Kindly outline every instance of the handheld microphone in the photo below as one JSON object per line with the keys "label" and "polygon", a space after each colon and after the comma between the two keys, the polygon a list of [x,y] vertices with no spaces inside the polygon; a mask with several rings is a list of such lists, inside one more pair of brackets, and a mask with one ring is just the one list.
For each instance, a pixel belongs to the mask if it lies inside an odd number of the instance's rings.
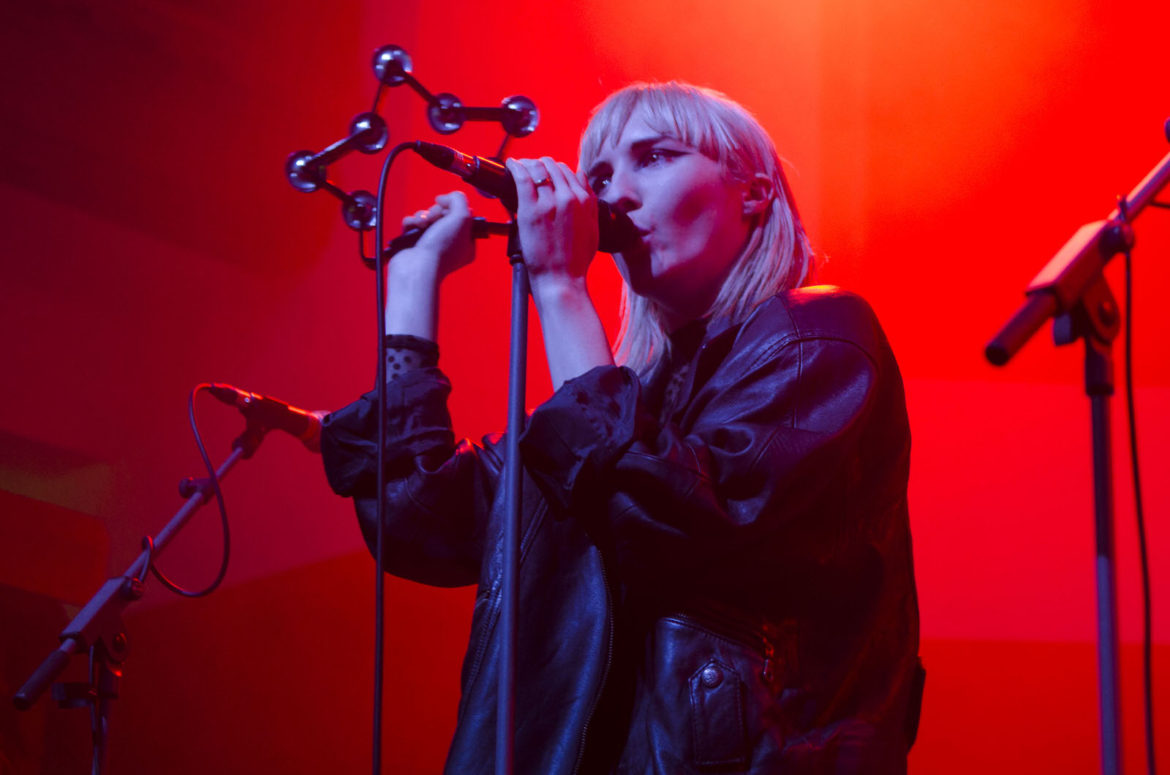
{"label": "handheld microphone", "polygon": [[[416,140],[413,150],[435,166],[457,174],[480,191],[498,198],[509,211],[515,212],[517,208],[516,186],[511,174],[504,165],[488,158],[466,154],[446,146]],[[609,253],[619,252],[633,245],[639,239],[639,235],[631,220],[624,213],[611,209],[607,203],[598,201],[599,250]]]}
{"label": "handheld microphone", "polygon": [[299,438],[311,452],[320,452],[321,422],[326,412],[314,412],[295,407],[273,398],[246,391],[224,383],[211,383],[208,390],[220,401],[238,408],[250,424],[258,425],[264,430],[280,430]]}

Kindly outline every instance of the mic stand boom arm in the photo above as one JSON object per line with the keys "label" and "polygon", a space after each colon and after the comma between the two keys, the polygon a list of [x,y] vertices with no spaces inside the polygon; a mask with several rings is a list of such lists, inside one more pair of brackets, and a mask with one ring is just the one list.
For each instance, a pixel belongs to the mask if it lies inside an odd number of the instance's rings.
{"label": "mic stand boom arm", "polygon": [[1132,245],[1133,239],[1130,225],[1170,181],[1170,154],[1167,154],[1110,214],[1107,219],[1082,226],[1031,282],[1026,290],[1027,300],[1005,324],[987,346],[985,352],[989,361],[996,365],[1005,365],[1048,319],[1071,311],[1098,277],[1109,259]]}

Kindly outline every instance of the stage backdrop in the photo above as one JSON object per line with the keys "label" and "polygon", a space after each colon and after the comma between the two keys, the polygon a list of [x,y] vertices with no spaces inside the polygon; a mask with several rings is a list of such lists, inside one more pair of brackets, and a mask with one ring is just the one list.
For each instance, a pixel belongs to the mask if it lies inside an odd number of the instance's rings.
{"label": "stage backdrop", "polygon": [[[301,0],[239,3],[57,1],[8,5],[0,16],[2,266],[0,270],[0,537],[1,688],[8,695],[55,644],[55,634],[108,573],[119,573],[179,505],[175,483],[201,468],[186,422],[185,396],[198,381],[225,381],[312,408],[338,408],[372,386],[374,367],[374,286],[331,197],[293,191],[281,172],[287,153],[329,145],[373,99],[370,53],[385,42],[405,47],[424,86],[480,106],[525,93],[541,108],[541,128],[507,153],[574,160],[578,134],[594,104],[630,80],[681,79],[721,89],[754,110],[778,144],[821,262],[821,279],[863,293],[883,320],[906,379],[914,439],[911,503],[928,684],[913,773],[1089,773],[1097,770],[1094,566],[1088,419],[1077,349],[1055,349],[1046,330],[1007,369],[988,366],[981,347],[1022,300],[1022,288],[1081,224],[1101,218],[1168,151],[1164,0],[1085,0],[796,0],[392,3]],[[180,600],[155,584],[127,618],[131,650],[111,729],[112,772],[361,772],[368,768],[373,578],[349,504],[330,494],[317,459],[291,438],[274,435],[225,482],[233,550],[225,588],[204,600]],[[473,593],[389,581],[385,758],[388,772],[437,772],[454,724],[458,673]],[[1161,292],[1170,285],[1170,214],[1150,209],[1136,224],[1134,295],[1136,384],[1155,603],[1166,611],[1170,440],[1170,312]],[[444,288],[440,342],[458,434],[474,438],[504,425],[509,272],[499,239]],[[1136,536],[1120,403],[1116,401],[1117,542],[1126,761],[1137,772],[1144,740],[1140,718],[1140,616]],[[29,715],[0,709],[0,772],[75,772],[86,766],[86,721],[45,701]],[[503,138],[498,126],[476,125],[443,139],[428,128],[421,98],[402,87],[384,95],[392,143],[420,137],[491,155]],[[219,565],[219,520],[209,507],[159,560],[164,569],[191,587],[206,583]],[[405,156],[391,173],[389,217],[421,207],[456,181]],[[224,458],[241,422],[231,409],[202,398],[196,408],[213,460]],[[1168,738],[1170,623],[1155,616],[1159,731]],[[380,158],[347,158],[330,169],[342,189],[375,188]],[[590,276],[596,301],[613,332],[619,282],[604,258]],[[537,405],[551,390],[536,329],[530,351],[529,405]],[[500,218],[499,205],[474,196],[476,211]],[[1121,297],[1121,260],[1106,275]]]}

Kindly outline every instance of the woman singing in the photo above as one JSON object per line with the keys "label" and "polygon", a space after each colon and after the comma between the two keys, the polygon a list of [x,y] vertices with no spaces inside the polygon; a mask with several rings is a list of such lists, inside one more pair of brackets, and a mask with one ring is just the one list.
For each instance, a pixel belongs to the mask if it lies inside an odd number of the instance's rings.
{"label": "woman singing", "polygon": [[[507,162],[518,192],[519,231],[556,393],[532,413],[520,442],[525,472],[520,554],[515,739],[516,773],[904,773],[921,697],[917,607],[907,509],[909,431],[899,369],[871,308],[857,296],[829,287],[803,287],[813,258],[773,143],[749,112],[714,91],[672,83],[631,86],[607,98],[584,131],[578,172],[548,158]],[[427,228],[416,247],[399,253],[389,265],[386,317],[388,370],[386,488],[375,492],[376,410],[372,393],[327,418],[323,442],[326,470],[336,492],[354,498],[363,533],[373,545],[376,498],[387,500],[384,552],[390,573],[442,587],[478,583],[456,731],[446,763],[448,773],[488,773],[492,768],[496,709],[503,448],[498,439],[455,443],[445,402],[451,386],[439,368],[435,331],[440,280],[473,260],[468,204],[455,192],[403,222]],[[597,247],[597,201],[628,215],[640,239],[614,258],[625,282],[617,365],[584,281]]]}

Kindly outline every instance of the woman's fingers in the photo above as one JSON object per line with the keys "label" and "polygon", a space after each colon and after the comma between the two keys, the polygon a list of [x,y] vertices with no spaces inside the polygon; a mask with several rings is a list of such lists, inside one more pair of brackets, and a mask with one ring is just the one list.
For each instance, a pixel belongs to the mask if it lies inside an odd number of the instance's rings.
{"label": "woman's fingers", "polygon": [[572,193],[579,202],[585,202],[596,197],[583,176],[579,176],[566,164],[562,162],[556,162],[558,172],[565,188]]}
{"label": "woman's fingers", "polygon": [[405,251],[395,258],[400,267],[405,263],[414,266],[430,267],[439,279],[472,261],[475,251],[471,231],[472,218],[467,198],[462,192],[456,191],[436,197],[435,204],[427,210],[419,210],[403,219],[402,224],[404,230],[420,229],[424,232],[419,238],[415,246],[418,250]]}
{"label": "woman's fingers", "polygon": [[557,173],[555,161],[549,157],[545,156],[531,162],[531,170],[539,193],[546,191],[550,193],[557,193],[559,184],[563,185],[563,181]]}
{"label": "woman's fingers", "polygon": [[543,173],[544,179],[547,181],[546,186],[555,194],[559,194],[562,198],[573,193],[570,187],[563,171],[558,163],[550,157],[545,156],[539,160]]}
{"label": "woman's fingers", "polygon": [[414,214],[404,217],[402,221],[402,228],[404,231],[414,228],[425,228],[429,210],[417,210]]}
{"label": "woman's fingers", "polygon": [[403,229],[418,228],[427,228],[432,225],[447,213],[447,208],[439,204],[437,199],[437,203],[429,209],[416,211],[413,215],[408,216],[404,218],[402,223]]}
{"label": "woman's fingers", "polygon": [[436,197],[436,204],[432,209],[439,216],[450,214],[460,218],[466,217],[470,215],[470,209],[468,201],[465,194],[460,191],[454,191],[449,193],[440,195]]}
{"label": "woman's fingers", "polygon": [[537,192],[534,178],[531,170],[527,163],[530,160],[507,159],[506,164],[507,168],[512,175],[517,191],[518,200],[530,200],[535,199]]}
{"label": "woman's fingers", "polygon": [[583,276],[597,249],[596,200],[592,193],[583,186],[569,167],[547,156],[539,159],[508,159],[507,166],[516,184],[520,240],[525,252],[525,261],[533,281],[566,276],[572,278]]}
{"label": "woman's fingers", "polygon": [[416,211],[414,214],[404,217],[402,223],[404,229],[417,228],[428,228],[448,216],[454,216],[458,221],[470,217],[470,209],[465,194],[457,191],[437,196],[435,204],[429,209]]}

